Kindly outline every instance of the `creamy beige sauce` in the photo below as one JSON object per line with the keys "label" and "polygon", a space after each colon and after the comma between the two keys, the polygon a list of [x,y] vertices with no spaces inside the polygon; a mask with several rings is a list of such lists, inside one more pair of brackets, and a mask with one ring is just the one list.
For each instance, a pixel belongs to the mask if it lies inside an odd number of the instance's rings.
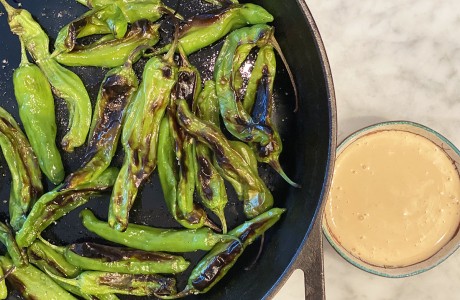
{"label": "creamy beige sauce", "polygon": [[424,137],[412,133],[392,130],[374,133],[361,137],[347,147],[337,158],[330,195],[327,201],[325,215],[328,228],[334,239],[350,253],[361,260],[373,265],[391,267],[406,266],[417,263],[429,258],[443,247],[456,234],[460,221],[460,178],[455,166],[442,149]]}

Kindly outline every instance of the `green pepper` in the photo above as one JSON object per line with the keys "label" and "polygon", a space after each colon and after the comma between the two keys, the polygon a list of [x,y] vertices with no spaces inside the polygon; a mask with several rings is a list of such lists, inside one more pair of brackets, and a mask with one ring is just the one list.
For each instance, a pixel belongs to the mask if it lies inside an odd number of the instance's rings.
{"label": "green pepper", "polygon": [[84,144],[87,136],[91,121],[92,109],[90,99],[85,87],[82,81],[76,74],[60,65],[53,58],[49,58],[42,60],[36,62],[49,81],[53,89],[54,94],[65,101],[69,110],[69,114],[68,131],[61,141],[62,148],[68,152],[73,152],[74,148],[78,147]]}
{"label": "green pepper", "polygon": [[[127,60],[131,53],[139,46],[154,46],[159,40],[159,24],[153,24],[145,20],[141,20],[133,24],[130,29],[123,38],[104,41],[93,45],[83,46],[70,52],[64,52],[55,56],[56,60],[62,64],[69,66],[94,66],[111,68],[123,65]],[[137,57],[132,61],[136,61],[142,54],[138,54]]]}
{"label": "green pepper", "polygon": [[11,30],[14,34],[18,35],[20,39],[31,54],[35,61],[47,58],[49,55],[49,38],[38,23],[33,18],[31,14],[26,9],[16,9],[11,6],[4,0],[0,0],[0,2],[4,7],[8,15],[8,22]]}
{"label": "green pepper", "polygon": [[[48,276],[30,264],[25,267],[16,267],[6,278],[11,285],[26,299],[48,300],[52,299],[67,300],[75,300],[77,299],[63,289]],[[13,263],[8,257],[0,256],[0,264],[4,272],[10,271],[13,267]]]}
{"label": "green pepper", "polygon": [[[138,87],[138,79],[132,67],[132,63],[129,59],[123,66],[112,69],[106,75],[101,85],[98,95],[89,135],[89,139],[82,166],[76,171],[68,176],[65,181],[66,188],[71,188],[96,178],[109,166],[115,153],[121,132],[122,123],[123,123],[127,108],[134,94]],[[135,50],[134,54],[138,53]]]}
{"label": "green pepper", "polygon": [[166,296],[156,295],[162,299],[175,299],[187,296],[193,294],[200,294],[205,293],[221,280],[236,262],[243,252],[245,248],[254,242],[254,240],[260,236],[270,228],[279,220],[285,209],[274,208],[253,219],[242,224],[228,233],[239,239],[239,240],[218,243],[213,249],[204,256],[194,269],[189,277],[187,285],[183,291],[177,294]]}
{"label": "green pepper", "polygon": [[2,268],[0,266],[0,276],[2,279],[0,281],[0,299],[6,299],[8,295],[8,292],[6,284],[4,277],[4,273]]}
{"label": "green pepper", "polygon": [[0,222],[0,242],[6,247],[7,251],[13,262],[14,266],[19,267],[28,266],[28,258],[26,253],[21,250],[17,244],[13,233],[9,227],[5,223]]}
{"label": "green pepper", "polygon": [[26,137],[12,116],[7,111],[0,107],[0,144],[2,151],[11,173],[12,179],[9,202],[10,223],[14,230],[20,230],[30,208],[43,191],[43,187],[41,181],[41,174],[38,162],[34,153]]}
{"label": "green pepper", "polygon": [[201,142],[211,148],[221,169],[225,171],[227,175],[243,185],[242,197],[244,202],[244,212],[248,218],[252,218],[264,212],[273,206],[273,196],[257,173],[250,167],[248,169],[248,164],[242,156],[235,150],[232,147],[218,127],[208,122],[204,122],[191,113],[185,100],[178,100],[177,113],[179,124],[191,135]]}
{"label": "green pepper", "polygon": [[[243,84],[244,86],[244,80],[240,69],[250,53],[256,46],[255,44],[243,44],[238,46],[235,52],[233,60],[232,81],[232,86],[235,91],[237,95],[238,101],[245,96],[241,96],[244,90]],[[250,70],[242,70],[247,74]]]}
{"label": "green pepper", "polygon": [[141,274],[129,274],[94,271],[87,271],[82,273],[74,279],[68,279],[49,273],[49,276],[56,280],[78,287],[82,293],[93,295],[114,294],[121,294],[139,296],[162,295],[171,293],[175,293],[176,289],[175,287],[176,281],[174,278],[164,277],[154,274],[145,275]]}
{"label": "green pepper", "polygon": [[[204,206],[211,210],[221,221],[223,234],[227,232],[227,226],[224,211],[228,199],[224,182],[222,178],[213,164],[210,149],[204,144],[200,142],[197,142],[196,147],[196,187],[198,195],[199,195]],[[214,124],[218,124],[219,120],[218,104],[218,100],[215,94],[215,85],[213,81],[207,81],[203,90],[196,102],[198,111],[197,115],[205,121],[208,121]]]}
{"label": "green pepper", "polygon": [[[273,21],[273,16],[260,6],[249,3],[244,4],[233,4],[225,6],[212,13],[207,13],[193,17],[181,30],[179,34],[179,44],[187,55],[195,52],[216,42],[225,36],[231,31],[248,25],[269,23]],[[169,50],[172,45],[166,45],[161,51]]]}
{"label": "green pepper", "polygon": [[29,141],[37,157],[41,169],[50,181],[57,184],[63,180],[64,176],[64,168],[61,160],[61,156],[56,146],[56,141],[57,128],[55,118],[55,113],[54,100],[49,83],[40,68],[35,65],[28,62],[23,43],[21,41],[21,47],[22,57],[20,65],[14,72],[13,77],[14,90],[19,110],[19,114]]}
{"label": "green pepper", "polygon": [[228,235],[222,235],[214,233],[210,228],[204,227],[197,229],[166,229],[154,228],[149,226],[130,224],[124,232],[120,232],[112,228],[105,222],[98,220],[91,211],[85,209],[80,214],[83,224],[88,230],[109,241],[129,247],[146,251],[184,252],[191,252],[199,250],[209,250],[218,242],[236,238]]}
{"label": "green pepper", "polygon": [[118,168],[111,167],[107,169],[98,177],[94,180],[70,189],[66,189],[64,185],[62,184],[51,191],[43,195],[35,204],[23,225],[16,235],[16,241],[20,247],[27,247],[31,245],[42,231],[54,222],[74,209],[86,203],[89,196],[105,191],[111,188],[115,180],[118,173]]}
{"label": "green pepper", "polygon": [[84,14],[83,15],[62,28],[59,32],[55,42],[55,53],[68,52],[73,50],[76,44],[77,39],[82,37],[99,34],[106,34],[110,33],[114,35],[115,38],[122,38],[125,34],[128,27],[128,23],[120,8],[115,4],[108,4],[108,5],[96,8]]}
{"label": "green pepper", "polygon": [[128,224],[129,212],[137,195],[139,186],[149,177],[156,167],[157,161],[157,152],[158,136],[160,123],[170,99],[171,92],[177,80],[178,71],[173,59],[174,52],[170,51],[165,58],[159,57],[152,57],[145,65],[140,86],[127,111],[125,123],[123,128],[121,140],[125,154],[122,167],[113,188],[109,210],[108,222],[110,226],[120,231],[125,230]]}

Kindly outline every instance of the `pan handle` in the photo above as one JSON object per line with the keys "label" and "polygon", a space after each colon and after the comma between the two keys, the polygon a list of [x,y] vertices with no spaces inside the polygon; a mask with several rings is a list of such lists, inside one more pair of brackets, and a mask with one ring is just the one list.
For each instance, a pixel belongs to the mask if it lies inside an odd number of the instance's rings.
{"label": "pan handle", "polygon": [[325,299],[324,269],[323,266],[323,248],[322,241],[321,218],[321,214],[318,214],[307,239],[290,269],[279,286],[284,286],[289,279],[297,269],[303,271],[305,291],[305,299],[312,299],[316,300]]}

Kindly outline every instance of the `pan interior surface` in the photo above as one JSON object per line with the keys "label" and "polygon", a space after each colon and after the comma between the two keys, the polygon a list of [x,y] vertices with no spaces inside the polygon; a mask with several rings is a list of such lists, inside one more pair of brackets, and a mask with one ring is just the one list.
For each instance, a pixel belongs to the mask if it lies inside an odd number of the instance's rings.
{"label": "pan interior surface", "polygon": [[[275,16],[275,35],[294,74],[299,94],[299,110],[294,114],[295,98],[287,72],[279,58],[275,86],[276,108],[274,121],[283,139],[283,150],[280,161],[287,174],[303,188],[292,188],[267,166],[261,165],[259,169],[261,176],[273,193],[276,207],[285,207],[287,211],[278,224],[266,234],[262,253],[257,263],[253,264],[261,242],[256,242],[248,248],[238,262],[223,280],[205,295],[191,296],[190,299],[261,299],[267,296],[290,266],[299,249],[303,244],[320,206],[330,168],[330,154],[333,144],[335,131],[332,118],[331,87],[326,79],[323,57],[318,49],[317,39],[305,14],[304,8],[295,0],[266,0],[253,2],[262,6]],[[65,244],[84,241],[96,241],[109,244],[89,232],[82,226],[78,215],[81,210],[89,207],[100,218],[106,220],[110,193],[93,199],[87,204],[70,213],[44,232],[42,236],[56,244]],[[130,215],[130,222],[161,227],[179,227],[170,215],[165,205],[157,171],[143,186]],[[20,60],[20,50],[18,38],[11,33],[7,23],[7,17],[4,13],[0,18],[0,31],[2,38],[2,47],[0,51],[0,83],[1,105],[20,123],[17,107],[13,92],[12,75]],[[50,0],[38,1],[24,0],[21,7],[28,9],[49,35],[52,45],[60,28],[87,10],[73,0],[54,1]],[[211,78],[214,63],[222,42],[189,56],[191,63],[199,68],[204,79]],[[107,69],[84,67],[72,69],[82,78],[94,104],[100,84]],[[197,0],[176,2],[172,0],[164,2],[187,18],[213,8],[210,4]],[[238,200],[232,188],[228,185],[229,203],[225,211],[230,229],[245,221],[242,204]],[[5,159],[0,156],[0,201],[7,202],[11,178]],[[71,154],[62,152],[66,175],[77,169],[82,161],[85,148],[81,147]],[[59,129],[57,140],[65,134],[68,116],[65,104],[59,98],[56,103],[57,121]],[[178,291],[184,286],[192,268],[178,277]],[[184,255],[195,264],[203,255],[203,251]],[[8,204],[0,206],[0,217],[2,221],[8,218]],[[118,151],[112,165],[121,166],[123,151]],[[134,66],[139,76],[145,61],[141,61]],[[52,185],[48,183],[47,190],[53,189]],[[217,218],[210,216],[217,222]]]}

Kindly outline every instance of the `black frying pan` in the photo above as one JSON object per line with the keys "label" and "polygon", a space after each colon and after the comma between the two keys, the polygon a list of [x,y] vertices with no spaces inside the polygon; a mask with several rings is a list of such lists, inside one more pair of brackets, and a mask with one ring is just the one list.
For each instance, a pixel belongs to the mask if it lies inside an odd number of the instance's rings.
{"label": "black frying pan", "polygon": [[[295,101],[291,84],[280,60],[275,86],[277,103],[276,112],[276,122],[284,140],[284,150],[280,161],[288,174],[303,187],[299,190],[289,186],[273,171],[265,166],[260,166],[260,173],[272,190],[275,200],[275,206],[288,208],[280,222],[266,234],[263,251],[257,263],[247,270],[254,260],[259,248],[259,241],[249,248],[230,272],[209,294],[189,298],[204,299],[256,299],[269,298],[275,294],[294,269],[302,268],[308,276],[313,269],[322,271],[321,260],[312,262],[311,246],[307,248],[306,241],[329,184],[336,143],[335,103],[331,76],[324,48],[310,12],[301,0],[266,0],[254,2],[263,6],[275,16],[276,37],[294,73],[300,97],[299,112],[293,113]],[[17,107],[14,97],[11,77],[20,60],[20,49],[17,37],[11,34],[7,22],[7,17],[4,13],[0,18],[0,103],[19,121]],[[130,216],[131,222],[163,227],[178,227],[167,211],[156,172],[141,190]],[[53,44],[59,28],[84,12],[85,8],[72,0],[51,1],[24,0],[21,5],[30,11],[50,36]],[[83,228],[78,218],[79,208],[45,231],[43,236],[53,242],[63,244],[89,240],[103,242]],[[82,78],[94,103],[100,83],[106,71],[96,68],[74,68],[75,72]],[[193,55],[189,58],[202,72],[204,78],[210,78],[214,55],[220,47],[220,43]],[[230,229],[243,221],[242,205],[236,199],[234,192],[229,188],[230,203],[225,211]],[[4,158],[0,156],[0,200],[5,201],[9,198],[10,175]],[[188,17],[211,7],[196,0],[183,0],[178,7],[180,13]],[[80,166],[84,149],[78,149],[72,154],[62,153],[67,174]],[[91,200],[85,207],[89,207],[101,218],[106,219],[109,195]],[[58,139],[62,139],[67,122],[66,106],[61,100],[57,100],[57,119],[60,129]],[[7,204],[0,206],[0,219],[8,219]],[[198,252],[185,256],[196,263],[204,253]],[[191,270],[178,278],[179,289],[183,286]],[[114,165],[121,165],[122,155],[120,151],[114,160]],[[318,249],[320,241],[318,233],[312,247]],[[176,7],[177,0],[164,1],[172,7]],[[142,68],[142,62],[135,67],[140,75]],[[322,295],[322,290],[314,292],[315,298]],[[311,289],[306,295],[313,295]],[[50,190],[53,185],[47,183]],[[320,276],[321,272],[313,276]]]}

